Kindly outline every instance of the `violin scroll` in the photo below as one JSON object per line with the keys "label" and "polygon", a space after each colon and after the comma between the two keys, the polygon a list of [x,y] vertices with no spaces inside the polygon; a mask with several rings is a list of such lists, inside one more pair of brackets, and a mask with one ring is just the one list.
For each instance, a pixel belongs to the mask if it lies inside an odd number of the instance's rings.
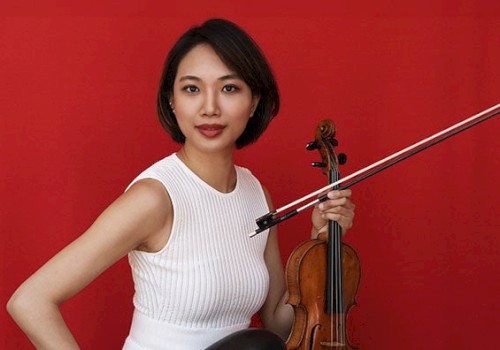
{"label": "violin scroll", "polygon": [[336,128],[332,120],[325,119],[318,124],[315,131],[315,141],[311,142],[306,145],[306,150],[318,150],[321,156],[322,160],[321,162],[313,162],[312,167],[321,167],[324,174],[326,175],[341,165],[345,164],[347,160],[347,156],[343,153],[337,155],[334,150],[338,145],[338,141],[335,138],[336,132]]}

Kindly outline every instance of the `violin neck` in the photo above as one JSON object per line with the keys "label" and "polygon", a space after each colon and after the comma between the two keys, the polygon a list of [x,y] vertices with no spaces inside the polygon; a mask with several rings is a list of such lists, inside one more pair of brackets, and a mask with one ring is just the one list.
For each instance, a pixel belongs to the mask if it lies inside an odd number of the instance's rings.
{"label": "violin neck", "polygon": [[[330,314],[342,314],[344,309],[343,304],[342,263],[342,229],[338,223],[334,221],[329,221],[328,224],[327,269],[327,279],[326,312]],[[330,183],[338,181],[339,175],[337,171],[330,171],[329,178]]]}

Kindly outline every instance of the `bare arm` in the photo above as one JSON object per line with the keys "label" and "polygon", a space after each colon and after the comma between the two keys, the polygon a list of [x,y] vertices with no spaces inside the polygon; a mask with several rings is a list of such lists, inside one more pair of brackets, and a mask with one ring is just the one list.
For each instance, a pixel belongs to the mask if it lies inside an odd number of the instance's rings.
{"label": "bare arm", "polygon": [[[265,327],[279,335],[286,340],[290,332],[294,318],[292,306],[286,303],[288,295],[283,266],[280,254],[276,225],[270,229],[265,252],[265,259],[270,278],[270,286],[267,298],[263,306],[260,311],[260,317]],[[265,190],[269,206],[272,210],[272,205],[269,193]]]}
{"label": "bare arm", "polygon": [[59,305],[79,292],[107,268],[135,248],[148,246],[157,241],[161,235],[168,235],[172,214],[171,203],[167,193],[159,182],[152,180],[143,180],[135,184],[104,211],[87,231],[57,254],[23,283],[12,296],[7,305],[8,311],[35,346],[39,349],[78,349],[77,343],[65,323],[59,309]]}

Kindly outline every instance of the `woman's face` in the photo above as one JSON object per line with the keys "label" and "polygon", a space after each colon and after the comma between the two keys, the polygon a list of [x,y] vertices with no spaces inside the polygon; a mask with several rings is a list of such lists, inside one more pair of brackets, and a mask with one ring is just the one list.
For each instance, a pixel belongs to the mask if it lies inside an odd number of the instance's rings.
{"label": "woman's face", "polygon": [[180,62],[174,84],[171,102],[180,128],[186,138],[184,148],[194,147],[202,152],[234,151],[236,141],[243,132],[258,103],[259,97],[253,96],[250,88],[238,74],[226,66],[209,44],[201,44],[194,47]]}

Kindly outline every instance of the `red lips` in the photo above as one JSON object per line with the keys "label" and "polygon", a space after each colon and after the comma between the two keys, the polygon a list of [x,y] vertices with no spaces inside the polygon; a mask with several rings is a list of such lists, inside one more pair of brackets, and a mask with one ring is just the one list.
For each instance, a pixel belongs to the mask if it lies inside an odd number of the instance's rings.
{"label": "red lips", "polygon": [[205,136],[205,137],[212,138],[216,137],[221,134],[225,126],[220,124],[202,124],[195,127],[199,130],[201,134]]}

